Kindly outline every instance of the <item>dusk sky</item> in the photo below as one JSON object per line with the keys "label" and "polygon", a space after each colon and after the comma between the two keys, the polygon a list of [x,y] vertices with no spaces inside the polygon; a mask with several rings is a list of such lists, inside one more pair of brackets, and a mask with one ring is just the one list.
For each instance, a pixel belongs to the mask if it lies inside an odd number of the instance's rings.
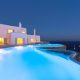
{"label": "dusk sky", "polygon": [[24,28],[25,26],[28,30],[28,33],[31,34],[33,33],[33,28],[36,28],[38,36],[39,35],[40,35],[42,40],[62,40],[60,41],[67,40],[80,40],[80,0],[0,0],[0,22],[1,24],[5,24],[17,26],[19,21],[21,21],[23,25]]}

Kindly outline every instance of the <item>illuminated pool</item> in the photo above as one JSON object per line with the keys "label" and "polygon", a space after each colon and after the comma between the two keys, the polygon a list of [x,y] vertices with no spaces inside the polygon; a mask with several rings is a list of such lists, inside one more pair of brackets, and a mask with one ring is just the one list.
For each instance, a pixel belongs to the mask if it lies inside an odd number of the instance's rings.
{"label": "illuminated pool", "polygon": [[[67,56],[63,54],[59,54],[58,52],[50,52],[45,50],[39,49],[36,48],[31,45],[27,46],[22,46],[14,47],[10,48],[0,49],[0,80],[80,80],[80,65],[79,65],[71,60],[70,60],[69,56]],[[52,53],[52,55],[50,54]]]}
{"label": "illuminated pool", "polygon": [[64,47],[66,45],[60,44],[36,44],[33,46],[38,47],[44,47],[42,48],[47,47]]}
{"label": "illuminated pool", "polygon": [[35,44],[34,46],[37,48],[49,49],[53,49],[62,50],[66,50],[66,46],[62,44]]}
{"label": "illuminated pool", "polygon": [[61,44],[37,44],[34,46],[41,47],[61,47],[65,45]]}

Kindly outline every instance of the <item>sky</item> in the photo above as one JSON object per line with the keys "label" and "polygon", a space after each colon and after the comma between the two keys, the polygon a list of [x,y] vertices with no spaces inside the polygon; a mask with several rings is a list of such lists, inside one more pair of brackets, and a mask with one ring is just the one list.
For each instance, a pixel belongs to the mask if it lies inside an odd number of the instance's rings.
{"label": "sky", "polygon": [[18,26],[18,23],[21,22],[22,22],[23,27],[27,28],[28,34],[33,34],[33,29],[35,28],[37,30],[37,34],[41,36],[41,40],[52,41],[57,41],[55,40],[62,41],[73,41],[71,40],[75,41],[75,40],[79,41],[80,39],[80,0],[0,0],[0,23],[2,24],[6,24],[11,25]]}

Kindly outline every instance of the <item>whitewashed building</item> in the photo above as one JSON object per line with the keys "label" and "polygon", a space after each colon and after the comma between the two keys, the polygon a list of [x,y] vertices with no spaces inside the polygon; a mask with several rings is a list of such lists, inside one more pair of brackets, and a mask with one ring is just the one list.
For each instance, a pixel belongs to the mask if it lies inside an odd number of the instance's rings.
{"label": "whitewashed building", "polygon": [[34,28],[34,32],[33,35],[28,35],[27,32],[26,28],[23,28],[21,23],[20,22],[18,27],[14,26],[7,25],[3,24],[0,24],[0,45],[21,45],[31,43],[36,43],[40,42],[40,36],[36,35],[36,31]]}

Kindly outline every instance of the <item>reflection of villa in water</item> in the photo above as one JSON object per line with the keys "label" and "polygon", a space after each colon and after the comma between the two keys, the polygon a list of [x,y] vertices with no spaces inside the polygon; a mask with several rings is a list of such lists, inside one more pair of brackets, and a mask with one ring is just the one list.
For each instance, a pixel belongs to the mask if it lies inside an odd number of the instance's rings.
{"label": "reflection of villa in water", "polygon": [[23,28],[21,24],[22,23],[19,23],[19,27],[13,26],[8,25],[0,24],[0,45],[19,45],[31,43],[35,43],[40,42],[40,36],[36,35],[36,32],[34,28],[34,34],[32,35],[28,35],[27,32],[26,28]]}

